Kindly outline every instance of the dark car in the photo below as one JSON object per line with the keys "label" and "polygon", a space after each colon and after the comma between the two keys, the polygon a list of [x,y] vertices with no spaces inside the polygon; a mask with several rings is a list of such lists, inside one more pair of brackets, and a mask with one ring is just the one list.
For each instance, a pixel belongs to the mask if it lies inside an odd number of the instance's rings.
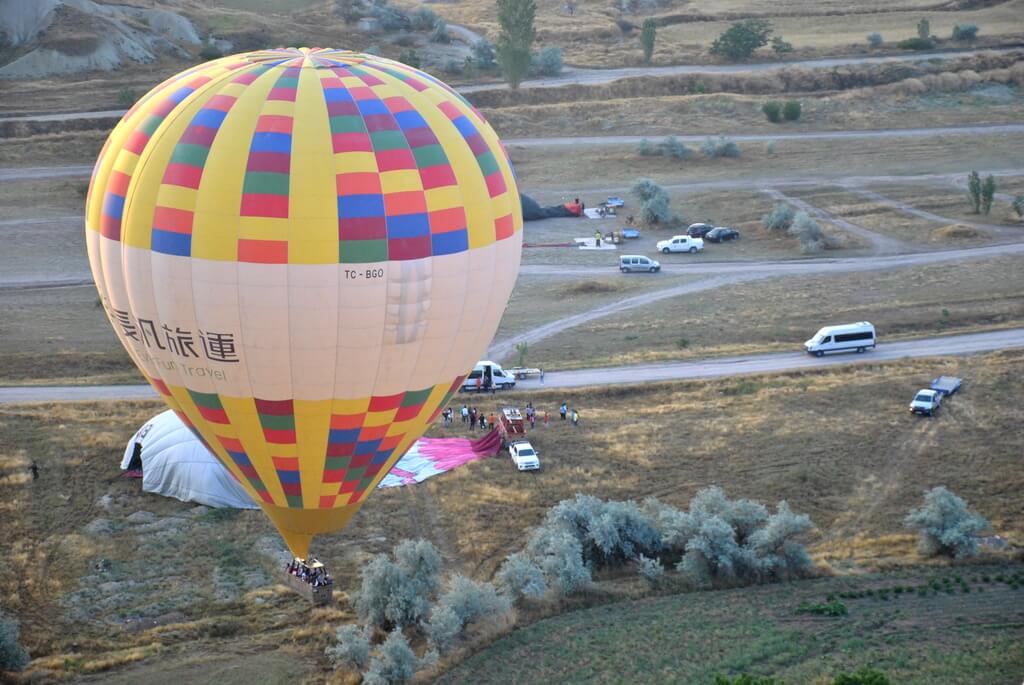
{"label": "dark car", "polygon": [[703,223],[696,223],[690,225],[687,230],[687,236],[694,238],[702,238],[714,228],[711,224]]}
{"label": "dark car", "polygon": [[705,239],[711,242],[717,243],[734,240],[741,238],[739,232],[734,229],[723,227],[716,227],[709,231],[704,236]]}

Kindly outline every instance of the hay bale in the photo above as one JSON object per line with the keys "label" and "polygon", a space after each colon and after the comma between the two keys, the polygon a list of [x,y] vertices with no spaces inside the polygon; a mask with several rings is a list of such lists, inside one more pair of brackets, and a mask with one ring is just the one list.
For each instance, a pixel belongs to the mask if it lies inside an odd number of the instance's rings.
{"label": "hay bale", "polygon": [[948,241],[971,240],[987,237],[985,232],[973,226],[962,224],[952,224],[932,230],[932,239],[939,241]]}

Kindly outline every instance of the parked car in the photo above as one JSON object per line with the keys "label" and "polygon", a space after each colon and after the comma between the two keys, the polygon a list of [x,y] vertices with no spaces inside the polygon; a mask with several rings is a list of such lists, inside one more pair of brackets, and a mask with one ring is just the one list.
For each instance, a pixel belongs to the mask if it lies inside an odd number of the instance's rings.
{"label": "parked car", "polygon": [[700,238],[695,238],[688,236],[678,235],[666,240],[657,242],[657,249],[665,254],[672,252],[682,252],[695,253],[704,249],[704,241]]}
{"label": "parked car", "polygon": [[687,235],[691,237],[702,238],[715,227],[707,223],[694,223],[689,226],[687,230]]}
{"label": "parked car", "polygon": [[513,463],[518,471],[537,470],[540,468],[539,455],[528,440],[519,440],[509,444],[509,452]]}
{"label": "parked car", "polygon": [[740,233],[734,229],[726,227],[716,227],[705,234],[704,239],[716,243],[739,239],[740,237]]}
{"label": "parked car", "polygon": [[911,413],[930,416],[934,415],[941,405],[943,393],[939,391],[930,389],[923,389],[918,391],[915,397],[908,407]]}
{"label": "parked car", "polygon": [[857,323],[823,327],[810,339],[804,342],[805,352],[820,357],[829,352],[844,351],[855,351],[862,354],[866,349],[876,347],[876,338],[875,329],[871,323],[864,321]]}
{"label": "parked car", "polygon": [[657,261],[644,256],[636,255],[624,255],[620,257],[620,270],[624,273],[639,271],[654,273],[660,271],[660,263]]}

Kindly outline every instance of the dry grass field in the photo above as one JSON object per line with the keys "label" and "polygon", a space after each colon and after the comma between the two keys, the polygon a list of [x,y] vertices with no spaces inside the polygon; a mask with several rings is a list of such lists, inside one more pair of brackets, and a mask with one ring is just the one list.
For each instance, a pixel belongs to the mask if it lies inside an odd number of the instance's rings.
{"label": "dry grass field", "polygon": [[[952,218],[959,222],[973,222],[1020,229],[1020,235],[1024,238],[1024,224],[1013,210],[1009,202],[998,198],[994,200],[990,214],[986,215],[974,214],[965,189],[954,187],[924,187],[897,184],[869,185],[870,189],[893,199],[910,204],[919,209],[946,217]],[[1013,180],[997,179],[997,192],[1001,193],[1014,194]],[[982,177],[986,175],[985,170],[980,170]]]}
{"label": "dry grass field", "polygon": [[1019,257],[1006,257],[949,267],[956,272],[956,285],[950,287],[943,267],[931,266],[896,270],[767,280],[718,288],[683,298],[670,299],[587,323],[529,347],[530,363],[550,370],[658,362],[776,351],[799,351],[801,343],[826,323],[869,320],[877,327],[880,341],[1003,328],[1024,325],[1024,272],[1019,267]]}
{"label": "dry grass field", "polygon": [[[730,494],[773,503],[781,499],[811,516],[818,529],[807,541],[819,566],[839,572],[922,563],[900,521],[925,488],[946,483],[988,518],[993,530],[1016,544],[1024,543],[1020,489],[1024,484],[1016,459],[1024,446],[1016,400],[1024,353],[1010,352],[980,357],[923,360],[746,379],[509,395],[501,400],[529,401],[551,413],[562,400],[581,411],[580,428],[557,421],[530,434],[544,465],[539,473],[516,473],[504,455],[477,462],[417,486],[378,492],[344,532],[317,540],[316,553],[330,564],[339,581],[341,605],[313,611],[273,581],[282,545],[260,512],[212,511],[139,492],[139,482],[116,478],[126,436],[161,407],[158,403],[43,405],[0,408],[0,497],[6,524],[0,531],[6,561],[0,577],[0,598],[23,619],[25,641],[37,659],[32,668],[70,675],[100,671],[159,655],[159,661],[173,666],[192,656],[243,649],[266,651],[279,645],[316,663],[334,624],[352,619],[345,593],[353,588],[361,563],[404,537],[425,536],[440,547],[448,568],[489,579],[505,555],[517,550],[549,506],[580,491],[614,499],[656,496],[681,507],[701,487],[717,483]],[[904,407],[912,392],[940,372],[966,377],[965,389],[932,421],[908,415]],[[432,429],[434,436],[464,432],[460,424]],[[40,480],[33,482],[26,470],[31,459],[41,466]]]}
{"label": "dry grass field", "polygon": [[[510,145],[509,149],[523,190],[528,193],[536,189],[568,194],[589,189],[594,192],[622,192],[638,178],[649,177],[663,184],[728,180],[732,181],[769,182],[774,178],[804,178],[812,182],[857,175],[868,175],[960,172],[973,166],[990,169],[1017,169],[1024,150],[1024,137],[1012,134],[998,134],[978,136],[948,134],[927,137],[847,140],[779,140],[771,154],[764,143],[738,143],[743,153],[740,159],[708,159],[698,154],[684,161],[659,157],[641,157],[633,145],[577,146],[552,149],[562,154],[553,154],[551,149]],[[593,169],[601,169],[600,176],[595,176]]]}

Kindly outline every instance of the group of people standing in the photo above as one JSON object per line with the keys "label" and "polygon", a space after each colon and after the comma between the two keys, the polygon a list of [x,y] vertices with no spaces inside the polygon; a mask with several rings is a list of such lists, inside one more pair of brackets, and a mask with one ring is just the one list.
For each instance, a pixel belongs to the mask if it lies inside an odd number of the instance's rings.
{"label": "group of people standing", "polygon": [[[469,425],[470,430],[475,430],[479,427],[482,431],[495,427],[497,418],[493,412],[489,415],[485,415],[483,411],[464,404],[459,412],[462,422]],[[550,420],[548,411],[541,412],[534,407],[532,402],[528,402],[525,409],[525,418],[531,429],[535,429],[539,421],[546,429]],[[562,421],[571,421],[573,426],[579,426],[579,411],[575,408],[570,409],[569,404],[563,401],[559,408],[559,416]],[[455,410],[448,408],[442,412],[445,427],[452,425]]]}
{"label": "group of people standing", "polygon": [[[486,430],[495,426],[497,420],[493,411],[490,415],[486,415],[482,410],[478,410],[474,407],[463,405],[460,411],[462,422],[469,424],[470,430],[475,430],[478,426],[482,430]],[[446,425],[450,425],[451,421],[446,419]],[[446,410],[451,413],[451,409]]]}
{"label": "group of people standing", "polygon": [[317,560],[310,558],[306,564],[301,560],[297,558],[286,564],[286,572],[315,587],[325,586],[333,584],[333,579],[324,567]]}

